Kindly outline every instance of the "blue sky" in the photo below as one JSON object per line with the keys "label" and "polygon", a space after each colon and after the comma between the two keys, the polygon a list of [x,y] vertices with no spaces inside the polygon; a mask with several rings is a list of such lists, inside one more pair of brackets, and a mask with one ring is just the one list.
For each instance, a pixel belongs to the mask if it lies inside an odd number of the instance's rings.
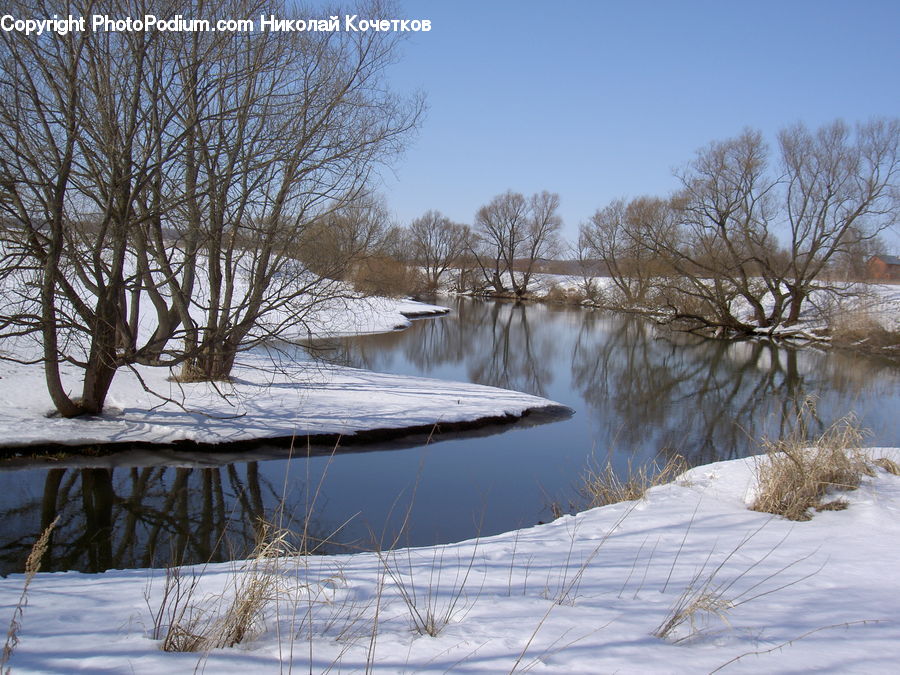
{"label": "blue sky", "polygon": [[427,93],[429,112],[413,144],[384,181],[384,193],[399,222],[405,224],[429,208],[438,209],[456,221],[471,223],[477,208],[508,188],[528,194],[545,189],[560,193],[567,237],[599,207],[617,197],[667,193],[677,185],[671,171],[689,160],[702,145],[738,134],[745,127],[760,128],[773,144],[778,129],[800,120],[814,127],[839,117],[851,122],[900,114],[900,0],[848,2],[822,1],[602,1],[404,1],[401,18],[431,19],[432,32],[415,34],[405,46],[402,61],[390,71],[393,87],[405,92],[418,87]]}

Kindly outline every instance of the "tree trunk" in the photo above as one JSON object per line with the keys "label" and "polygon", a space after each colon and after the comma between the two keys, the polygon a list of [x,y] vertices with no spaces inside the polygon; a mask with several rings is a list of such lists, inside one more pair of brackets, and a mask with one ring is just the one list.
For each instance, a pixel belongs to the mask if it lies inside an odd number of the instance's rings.
{"label": "tree trunk", "polygon": [[784,325],[787,326],[793,326],[799,321],[802,305],[808,294],[807,292],[797,288],[793,288],[789,290],[790,302],[788,316]]}
{"label": "tree trunk", "polygon": [[82,399],[80,403],[80,414],[98,414],[102,412],[106,397],[117,369],[116,352],[117,339],[116,320],[116,292],[109,287],[99,298],[94,323],[90,353],[84,375]]}

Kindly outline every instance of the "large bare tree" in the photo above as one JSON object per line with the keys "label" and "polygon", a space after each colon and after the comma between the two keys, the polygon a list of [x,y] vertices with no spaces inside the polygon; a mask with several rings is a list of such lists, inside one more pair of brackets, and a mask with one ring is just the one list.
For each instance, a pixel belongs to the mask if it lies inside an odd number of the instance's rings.
{"label": "large bare tree", "polygon": [[[238,351],[296,328],[304,313],[337,287],[334,279],[317,276],[293,255],[306,232],[364,196],[374,167],[395,157],[422,113],[422,100],[400,98],[387,87],[384,70],[396,57],[399,35],[380,31],[166,33],[161,31],[104,32],[87,30],[62,36],[3,33],[0,37],[0,207],[5,218],[2,234],[8,311],[0,319],[0,328],[7,337],[40,336],[41,354],[24,358],[43,362],[52,402],[64,416],[100,412],[116,369],[132,365],[183,366],[182,376],[209,379],[227,377]],[[214,18],[292,13],[286,4],[236,0],[214,0],[178,5],[179,11]],[[81,396],[73,396],[59,373],[62,362],[83,368]],[[13,2],[12,13],[53,15],[54,6],[39,2]],[[144,1],[132,0],[117,8],[136,17],[149,10]],[[89,16],[98,5],[87,1],[72,3],[72,13]],[[358,11],[375,17],[385,8],[374,2]]]}
{"label": "large bare tree", "polygon": [[[6,194],[1,206],[6,220],[2,246],[9,264],[5,303],[8,312],[0,321],[7,337],[40,336],[41,354],[24,356],[43,362],[48,391],[58,411],[65,416],[100,412],[116,369],[124,364],[156,361],[161,342],[158,334],[138,348],[137,313],[128,307],[128,299],[139,282],[130,247],[133,232],[172,207],[171,195],[140,208],[142,197],[178,144],[151,126],[165,123],[174,107],[182,104],[177,92],[164,93],[167,77],[162,33],[137,31],[116,33],[90,30],[59,36],[4,32],[0,38],[0,138],[0,182]],[[81,396],[72,396],[59,373],[62,362],[83,368]],[[49,17],[55,9],[51,3],[15,3],[13,9],[24,15],[43,12]],[[84,2],[73,9],[89,14],[93,4]],[[140,10],[138,2],[128,9]]]}
{"label": "large bare tree", "polygon": [[[776,213],[775,192],[777,183],[768,172],[768,147],[759,131],[747,130],[735,138],[712,143],[699,151],[693,162],[678,174],[683,186],[672,202],[678,229],[675,236],[654,237],[647,245],[671,265],[675,273],[666,286],[668,302],[678,318],[721,329],[747,331],[777,323],[782,305],[779,283],[782,270],[778,269],[778,242],[771,230]],[[763,298],[767,291],[776,295],[771,313],[767,313]],[[749,318],[744,311],[745,307],[751,308]]]}
{"label": "large bare tree", "polygon": [[[813,291],[840,294],[844,289],[825,274],[838,261],[855,255],[897,220],[900,210],[898,195],[900,171],[900,120],[877,120],[851,128],[839,121],[810,132],[803,124],[790,127],[779,134],[780,161],[773,167],[767,145],[758,131],[748,130],[735,138],[714,142],[699,151],[693,161],[677,174],[683,187],[666,202],[645,200],[641,218],[627,212],[639,203],[616,202],[598,212],[583,232],[596,255],[603,258],[627,302],[636,302],[632,288],[642,288],[648,264],[662,265],[662,273],[652,278],[653,301],[643,303],[651,309],[667,308],[669,320],[681,322],[693,330],[746,333],[792,326],[799,320],[804,304]],[[643,258],[638,266],[631,262]]]}
{"label": "large bare tree", "polygon": [[851,255],[854,250],[873,240],[900,219],[900,119],[891,119],[858,124],[854,130],[840,120],[812,132],[801,123],[785,129],[779,135],[785,185],[784,216],[788,231],[789,266],[783,280],[789,296],[789,305],[785,323],[790,326],[798,321],[805,301],[814,290],[832,286],[820,279],[829,264],[841,255]]}

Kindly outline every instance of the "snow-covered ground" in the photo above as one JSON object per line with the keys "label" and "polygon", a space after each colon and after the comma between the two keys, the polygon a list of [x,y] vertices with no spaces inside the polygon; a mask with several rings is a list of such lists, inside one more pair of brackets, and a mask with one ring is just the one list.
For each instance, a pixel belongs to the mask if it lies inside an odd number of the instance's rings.
{"label": "snow-covered ground", "polygon": [[[182,440],[217,443],[318,434],[352,434],[364,430],[393,429],[522,414],[525,410],[553,405],[551,401],[521,393],[477,385],[384,374],[295,360],[295,347],[256,348],[240,354],[229,383],[179,383],[171,381],[168,369],[152,368],[121,369],[114,380],[103,415],[91,418],[65,419],[46,416],[53,408],[45,388],[41,366],[0,361],[0,424],[3,445],[8,447],[57,443],[71,445],[132,442],[169,443]],[[322,307],[309,323],[317,336],[385,332],[410,325],[406,314],[422,315],[446,313],[446,308],[405,300],[366,298],[336,302],[334,307]],[[77,392],[80,370],[69,365],[63,374]]]}
{"label": "snow-covered ground", "polygon": [[[347,556],[268,559],[263,563],[276,575],[262,621],[242,644],[205,653],[165,653],[153,636],[154,614],[161,605],[165,574],[159,570],[110,571],[97,576],[74,573],[38,574],[31,583],[11,664],[13,672],[220,673],[273,672],[362,672],[372,665],[376,672],[546,672],[550,673],[771,672],[895,672],[900,659],[900,580],[896,572],[900,529],[900,478],[881,471],[846,496],[847,510],[817,513],[810,521],[797,523],[748,510],[746,502],[755,485],[754,459],[741,459],[694,468],[674,483],[652,489],[644,500],[608,506],[521,531],[439,547]],[[182,579],[200,578],[192,602],[214,614],[226,605],[249,574],[250,563],[235,562],[191,568]],[[0,615],[11,618],[23,586],[22,574],[0,580]],[[697,589],[696,610],[663,636],[659,634],[690,589]],[[436,616],[436,637],[415,631],[414,612],[424,617]],[[900,448],[871,451],[900,461]]]}

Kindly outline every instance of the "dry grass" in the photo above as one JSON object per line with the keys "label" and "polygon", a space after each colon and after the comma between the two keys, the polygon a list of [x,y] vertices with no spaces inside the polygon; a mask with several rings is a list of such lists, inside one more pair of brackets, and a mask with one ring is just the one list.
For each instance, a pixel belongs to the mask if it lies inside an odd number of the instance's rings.
{"label": "dry grass", "polygon": [[900,331],[886,328],[880,315],[878,297],[864,292],[846,299],[833,300],[829,306],[820,309],[827,323],[833,346],[860,352],[875,354],[894,359],[900,358]]}
{"label": "dry grass", "polygon": [[430,290],[423,276],[417,270],[389,257],[374,256],[360,261],[352,271],[350,280],[356,290],[366,294],[394,297],[400,297]]}
{"label": "dry grass", "polygon": [[864,476],[873,475],[874,469],[871,461],[860,446],[867,432],[861,429],[852,413],[836,422],[817,438],[807,440],[802,419],[795,434],[787,439],[774,442],[765,441],[766,455],[757,465],[758,492],[750,510],[776,514],[798,522],[811,519],[811,510],[833,510],[846,507],[841,505],[829,506],[834,500],[829,497],[836,491],[856,490]]}
{"label": "dry grass", "polygon": [[[473,569],[478,549],[477,540],[467,561],[458,559],[450,567],[453,571],[453,579],[449,583],[443,577],[446,565],[444,559],[446,549],[442,547],[435,549],[428,571],[427,582],[417,587],[413,561],[414,550],[377,552],[385,574],[393,583],[409,614],[411,628],[416,634],[437,637],[448,624],[467,613],[479,596],[482,588],[477,589],[473,598],[469,598],[469,579]],[[405,553],[406,560],[401,559]]]}
{"label": "dry grass", "polygon": [[881,457],[876,459],[872,462],[874,465],[895,476],[900,476],[900,465],[889,458],[885,457]]}
{"label": "dry grass", "polygon": [[636,470],[629,461],[627,473],[623,478],[619,476],[609,461],[602,467],[589,466],[583,475],[579,491],[588,503],[586,508],[592,508],[621,502],[641,499],[650,488],[671,482],[689,468],[686,461],[680,454],[667,457],[662,467],[656,459],[652,463],[642,465]]}
{"label": "dry grass", "polygon": [[710,551],[705,563],[693,576],[652,635],[676,644],[689,641],[707,633],[712,618],[730,628],[729,613],[740,606],[770,594],[784,590],[802,582],[821,571],[821,567],[788,579],[788,571],[806,562],[812,554],[794,560],[771,572],[762,567],[766,560],[784,544],[786,536],[776,543],[766,552],[747,563],[738,562],[747,560],[745,546],[765,528],[769,521],[765,521],[759,528],[750,532],[713,567],[711,561],[715,555],[715,551]]}
{"label": "dry grass", "polygon": [[231,647],[247,640],[262,629],[265,610],[284,590],[281,567],[286,557],[296,554],[287,542],[288,532],[263,524],[258,546],[240,571],[231,576],[233,588],[224,590],[220,595],[197,599],[199,576],[184,577],[180,568],[168,568],[162,599],[154,614],[154,639],[161,639],[163,651],[192,652],[205,652],[215,648]]}
{"label": "dry grass", "polygon": [[59,519],[58,515],[41,534],[33,545],[25,564],[25,580],[20,598],[13,612],[5,643],[0,658],[0,669],[7,666],[15,648],[19,642],[18,635],[21,628],[21,620],[24,614],[24,608],[27,604],[27,595],[30,584],[40,568],[42,559],[49,546],[51,534]]}

